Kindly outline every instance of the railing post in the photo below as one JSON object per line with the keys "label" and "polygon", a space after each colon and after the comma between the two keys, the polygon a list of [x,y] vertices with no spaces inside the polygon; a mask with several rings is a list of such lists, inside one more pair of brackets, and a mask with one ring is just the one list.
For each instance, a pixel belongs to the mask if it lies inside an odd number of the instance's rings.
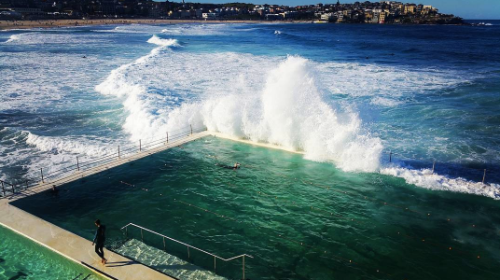
{"label": "railing post", "polygon": [[482,183],[484,184],[485,183],[486,169],[484,169],[484,171]]}
{"label": "railing post", "polygon": [[139,151],[142,151],[142,143],[140,138],[139,143]]}
{"label": "railing post", "polygon": [[26,189],[30,188],[29,187],[28,180],[25,181],[26,185]]}
{"label": "railing post", "polygon": [[14,183],[12,184],[11,185],[12,189],[12,193],[15,194],[15,187]]}
{"label": "railing post", "polygon": [[169,141],[169,135],[167,131],[167,144]]}
{"label": "railing post", "polygon": [[118,144],[118,158],[120,159],[121,158],[120,151],[120,147]]}
{"label": "railing post", "polygon": [[214,274],[216,271],[216,258],[214,255]]}
{"label": "railing post", "polygon": [[141,240],[143,243],[143,231],[141,227]]}
{"label": "railing post", "polygon": [[166,248],[165,237],[162,237],[163,239],[164,252],[165,250],[166,252]]}
{"label": "railing post", "polygon": [[5,186],[4,188],[4,183],[2,180],[1,182],[3,194],[4,197],[6,197]]}
{"label": "railing post", "polygon": [[189,246],[185,246],[187,247],[188,259],[190,258],[190,253]]}
{"label": "railing post", "polygon": [[389,156],[389,162],[392,162],[392,151],[390,151]]}
{"label": "railing post", "polygon": [[40,168],[41,176],[42,183],[44,183],[43,169],[44,168]]}
{"label": "railing post", "polygon": [[79,160],[77,155],[76,159],[77,165],[77,169],[79,172],[80,169],[79,164]]}
{"label": "railing post", "polygon": [[192,129],[192,125],[190,123],[190,135],[194,134],[193,133]]}
{"label": "railing post", "polygon": [[242,270],[242,278],[243,280],[247,279],[245,277],[245,255],[243,255]]}
{"label": "railing post", "polygon": [[435,168],[435,160],[433,160],[432,174],[434,174]]}
{"label": "railing post", "polygon": [[126,229],[126,235],[125,233],[127,240],[128,238],[128,226],[124,229]]}

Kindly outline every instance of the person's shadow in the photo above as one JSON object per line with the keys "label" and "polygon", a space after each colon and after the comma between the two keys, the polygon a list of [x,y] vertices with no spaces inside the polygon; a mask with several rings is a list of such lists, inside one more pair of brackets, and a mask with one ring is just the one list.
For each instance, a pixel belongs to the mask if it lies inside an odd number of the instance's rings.
{"label": "person's shadow", "polygon": [[22,272],[18,272],[16,275],[8,279],[9,280],[15,280],[22,279],[26,279],[27,276],[28,278],[28,275],[26,273]]}
{"label": "person's shadow", "polygon": [[[135,264],[139,264],[140,263],[132,260],[129,261],[122,261],[112,262],[108,262],[106,263],[106,267],[117,267],[131,265]],[[113,265],[110,265],[111,264]]]}

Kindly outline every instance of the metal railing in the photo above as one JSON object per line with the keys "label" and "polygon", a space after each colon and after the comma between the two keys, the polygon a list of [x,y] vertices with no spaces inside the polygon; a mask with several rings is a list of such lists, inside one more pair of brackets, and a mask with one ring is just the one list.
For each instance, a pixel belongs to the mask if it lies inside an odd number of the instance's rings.
{"label": "metal railing", "polygon": [[245,258],[247,257],[253,259],[253,256],[246,254],[236,256],[229,258],[224,258],[191,245],[159,233],[141,226],[137,225],[133,223],[130,223],[121,228],[122,231],[125,230],[125,234],[128,239],[128,227],[134,227],[140,229],[142,242],[144,239],[144,231],[151,233],[162,238],[163,243],[164,251],[166,251],[166,244],[165,239],[169,240],[186,247],[188,259],[189,259],[191,254],[190,249],[198,251],[207,255],[213,257],[213,269],[215,273],[217,269],[217,259],[225,262],[229,262],[238,259],[242,259],[242,279],[246,279],[245,264]]}
{"label": "metal railing", "polygon": [[76,155],[74,164],[46,172],[51,167],[41,167],[37,170],[33,170],[21,176],[9,183],[3,180],[0,180],[1,187],[0,192],[0,197],[5,197],[16,194],[17,191],[26,189],[37,186],[44,183],[57,184],[69,174],[86,171],[90,169],[105,165],[117,160],[123,159],[139,153],[145,153],[152,149],[165,145],[176,143],[190,136],[194,133],[206,131],[206,127],[202,126],[193,128],[191,124],[190,126],[180,129],[166,132],[166,136],[145,142],[141,138],[136,145],[132,144],[125,147],[116,144],[117,152],[103,155],[104,156],[85,161],[81,161],[82,155]]}

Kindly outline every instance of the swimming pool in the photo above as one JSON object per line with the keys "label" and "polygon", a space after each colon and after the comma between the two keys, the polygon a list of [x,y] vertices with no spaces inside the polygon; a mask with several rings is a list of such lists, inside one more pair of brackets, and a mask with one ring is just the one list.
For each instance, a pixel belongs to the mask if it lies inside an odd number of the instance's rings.
{"label": "swimming pool", "polygon": [[[402,179],[375,173],[344,173],[330,164],[305,160],[301,155],[263,148],[211,137],[201,139],[62,186],[57,196],[47,192],[16,201],[14,205],[88,239],[92,238],[94,231],[93,221],[98,217],[108,227],[108,247],[118,249],[123,245],[123,232],[119,229],[130,222],[140,225],[224,257],[247,253],[255,258],[247,260],[247,278],[252,279],[469,279],[498,279],[499,252],[500,214],[498,202],[489,198],[456,193],[432,191],[409,185]],[[221,267],[216,271],[232,280],[242,276],[240,263],[226,267]],[[218,164],[230,165],[241,162],[241,170],[222,169]],[[149,245],[161,247],[161,240],[145,237]]]}
{"label": "swimming pool", "polygon": [[0,226],[0,279],[25,279],[48,280],[60,279],[87,280],[95,280],[104,279],[81,266],[21,236],[6,228]]}

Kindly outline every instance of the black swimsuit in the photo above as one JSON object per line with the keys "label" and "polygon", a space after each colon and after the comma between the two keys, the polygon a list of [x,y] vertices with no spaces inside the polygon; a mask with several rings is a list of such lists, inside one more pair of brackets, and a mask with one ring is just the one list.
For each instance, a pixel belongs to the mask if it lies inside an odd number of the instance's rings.
{"label": "black swimsuit", "polygon": [[219,166],[226,169],[238,169],[239,167],[240,166],[234,167],[236,166],[231,166],[219,164],[216,164]]}

